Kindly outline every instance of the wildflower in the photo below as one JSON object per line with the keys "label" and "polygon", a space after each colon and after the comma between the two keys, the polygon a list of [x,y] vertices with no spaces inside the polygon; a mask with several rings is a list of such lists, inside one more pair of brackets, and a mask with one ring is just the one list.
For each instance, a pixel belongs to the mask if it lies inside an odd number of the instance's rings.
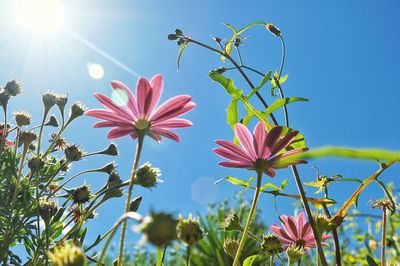
{"label": "wildflower", "polygon": [[157,168],[151,167],[151,164],[147,163],[146,163],[138,169],[136,176],[136,182],[143,187],[149,188],[154,187],[155,187],[160,180],[158,178],[160,175],[160,170]]}
{"label": "wildflower", "polygon": [[136,212],[138,209],[142,200],[142,196],[138,196],[136,197],[130,202],[130,206],[129,211],[132,212]]}
{"label": "wildflower", "polygon": [[164,247],[169,244],[176,239],[176,229],[178,222],[177,220],[173,218],[170,214],[164,213],[153,213],[148,216],[144,218],[142,222],[139,226],[135,227],[135,230],[143,233],[146,240],[158,247]]}
{"label": "wildflower", "polygon": [[52,200],[40,199],[39,204],[39,213],[41,218],[47,223],[49,222],[52,217],[56,214],[58,209],[57,204],[54,200]]}
{"label": "wildflower", "polygon": [[52,133],[51,136],[50,142],[53,143],[54,141],[54,146],[56,149],[63,150],[68,147],[68,145],[65,138],[63,138],[57,135],[57,133]]}
{"label": "wildflower", "polygon": [[83,185],[81,186],[76,188],[72,190],[72,194],[73,202],[76,203],[80,203],[82,204],[88,202],[92,196],[91,191],[87,185]]}
{"label": "wildflower", "polygon": [[283,251],[283,248],[279,238],[275,235],[270,234],[266,236],[264,235],[263,234],[262,239],[261,248],[267,256],[272,256],[277,254]]}
{"label": "wildflower", "polygon": [[[270,231],[277,235],[283,245],[284,250],[287,250],[290,245],[296,245],[300,247],[304,248],[305,251],[316,246],[315,241],[314,235],[311,228],[310,224],[306,220],[304,212],[301,212],[297,217],[282,215],[280,218],[282,222],[283,228],[275,224],[270,227]],[[332,235],[323,234],[321,238],[323,240],[332,238]],[[322,242],[323,247],[329,244]]]}
{"label": "wildflower", "polygon": [[295,263],[297,263],[306,252],[306,251],[303,247],[293,244],[288,247],[286,251],[288,258],[289,262],[289,265],[295,265]]}
{"label": "wildflower", "polygon": [[183,95],[173,97],[157,107],[163,88],[163,77],[160,75],[156,75],[149,81],[145,78],[140,78],[137,84],[135,97],[126,85],[118,81],[113,81],[111,84],[114,90],[115,99],[112,99],[102,94],[96,93],[93,95],[108,109],[95,109],[87,111],[86,115],[98,118],[104,120],[95,124],[94,128],[105,127],[112,127],[107,136],[110,139],[114,139],[129,135],[134,139],[147,135],[160,143],[162,136],[177,141],[181,140],[178,135],[170,131],[170,129],[187,127],[193,124],[188,120],[177,117],[186,113],[193,109],[196,105],[191,100],[191,96]]}
{"label": "wildflower", "polygon": [[48,253],[48,256],[51,262],[51,266],[83,266],[87,265],[86,258],[84,252],[80,247],[75,244],[71,242],[69,243],[64,243],[59,246],[56,246],[53,250],[53,251]]}
{"label": "wildflower", "polygon": [[277,27],[272,24],[267,24],[266,27],[269,31],[277,37],[280,37],[281,36],[281,32]]}
{"label": "wildflower", "polygon": [[224,241],[223,248],[226,254],[227,254],[232,258],[234,258],[238,249],[239,243],[239,241],[235,239],[225,238]]}
{"label": "wildflower", "polygon": [[230,211],[228,215],[226,216],[224,221],[219,223],[219,228],[223,231],[243,231],[243,228],[241,224],[240,225],[240,220],[236,213],[235,213],[234,209],[230,209]]}
{"label": "wildflower", "polygon": [[279,126],[276,126],[267,133],[264,122],[259,122],[256,126],[252,135],[246,127],[239,123],[234,126],[235,133],[241,145],[239,147],[230,141],[222,140],[217,140],[216,143],[222,147],[214,149],[214,153],[231,161],[220,162],[219,165],[227,167],[252,169],[263,172],[271,177],[275,176],[275,169],[284,168],[294,164],[305,163],[305,161],[299,160],[290,160],[282,161],[286,156],[301,153],[307,150],[306,148],[301,148],[283,152],[280,151],[290,145],[298,133],[297,131],[292,131],[282,136],[281,135],[283,128]]}
{"label": "wildflower", "polygon": [[190,246],[201,240],[203,238],[204,234],[203,230],[200,227],[199,223],[199,219],[194,219],[191,214],[190,214],[187,220],[180,216],[179,221],[176,230],[177,234],[177,238],[181,240]]}
{"label": "wildflower", "polygon": [[65,155],[67,160],[71,162],[73,161],[77,161],[81,160],[83,155],[83,151],[78,147],[75,145],[71,145],[64,149]]}
{"label": "wildflower", "polygon": [[20,112],[14,112],[14,117],[17,125],[20,127],[29,125],[31,122],[31,115],[29,113],[22,111]]}

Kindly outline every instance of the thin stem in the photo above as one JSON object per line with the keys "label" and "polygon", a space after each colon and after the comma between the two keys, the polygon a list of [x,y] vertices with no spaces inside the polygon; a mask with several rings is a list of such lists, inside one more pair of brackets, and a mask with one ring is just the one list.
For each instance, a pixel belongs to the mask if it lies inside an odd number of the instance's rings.
{"label": "thin stem", "polygon": [[[144,136],[141,133],[138,138],[137,148],[135,157],[134,161],[131,175],[126,202],[125,209],[125,213],[129,212],[131,198],[132,196],[134,181],[136,174],[143,145]],[[127,222],[125,219],[122,224],[122,228],[120,242],[119,251],[118,262],[118,266],[121,266],[122,264],[124,245],[125,238],[126,232]]]}
{"label": "thin stem", "polygon": [[[285,45],[284,40],[282,36],[280,36],[281,43],[282,47],[282,54],[281,63],[278,75],[278,79],[274,77],[276,85],[277,84],[279,92],[281,98],[285,98],[284,97],[283,91],[280,84],[280,80],[282,72],[284,67],[285,59]],[[283,108],[285,123],[286,126],[289,127],[289,119],[288,115],[287,106],[285,105],[284,104]]]}
{"label": "thin stem", "polygon": [[271,257],[270,255],[270,260],[269,265],[272,266],[274,265],[274,255],[272,255]]}
{"label": "thin stem", "polygon": [[47,256],[49,249],[49,233],[48,222],[45,222],[46,243],[46,250],[45,259],[46,261],[45,265],[48,265],[48,254]]}
{"label": "thin stem", "polygon": [[381,248],[381,266],[385,266],[385,255],[386,237],[386,225],[387,221],[386,212],[386,206],[383,206],[382,211],[382,231]]}
{"label": "thin stem", "polygon": [[19,188],[22,171],[26,155],[28,148],[29,147],[24,147],[24,148],[18,172],[17,178],[13,195],[11,203],[11,209],[10,207],[11,211],[13,208],[18,195]]}
{"label": "thin stem", "polygon": [[191,250],[191,245],[187,245],[186,254],[186,266],[190,266]]}
{"label": "thin stem", "polygon": [[160,262],[161,264],[159,265],[163,265],[163,264],[165,257],[168,246],[169,245],[165,245],[165,247],[163,249],[162,256]]}
{"label": "thin stem", "polygon": [[261,189],[262,173],[262,171],[258,171],[257,176],[257,185],[253,198],[250,210],[247,219],[243,233],[239,243],[239,245],[234,259],[233,266],[240,266],[240,259],[241,253],[244,247],[244,243],[245,243],[250,226],[256,207]]}
{"label": "thin stem", "polygon": [[43,116],[42,121],[40,127],[38,139],[37,152],[37,156],[39,159],[40,154],[41,140],[43,132],[44,125],[48,112],[48,110],[45,110]]}
{"label": "thin stem", "polygon": [[[341,257],[340,244],[338,236],[337,228],[333,226],[332,233],[334,241],[335,254],[336,266],[341,266]],[[323,208],[326,215],[330,220],[331,216],[331,215],[328,208],[327,208],[326,204],[322,204]]]}
{"label": "thin stem", "polygon": [[317,250],[319,255],[320,260],[323,266],[327,266],[328,265],[326,260],[322,246],[320,237],[316,228],[315,222],[311,212],[311,210],[307,201],[303,186],[302,185],[299,174],[298,173],[296,165],[292,165],[291,167],[300,196],[305,210],[308,217],[309,223],[311,227],[315,240],[317,246]]}
{"label": "thin stem", "polygon": [[[252,83],[249,78],[244,72],[234,59],[228,54],[222,51],[220,51],[212,47],[192,39],[187,37],[184,37],[186,41],[194,43],[205,48],[215,52],[225,57],[234,65],[245,80],[253,91],[255,87]],[[255,94],[261,102],[265,108],[268,108],[268,105],[259,92],[256,92]],[[274,115],[271,112],[270,116],[274,123],[278,125],[278,123]]]}

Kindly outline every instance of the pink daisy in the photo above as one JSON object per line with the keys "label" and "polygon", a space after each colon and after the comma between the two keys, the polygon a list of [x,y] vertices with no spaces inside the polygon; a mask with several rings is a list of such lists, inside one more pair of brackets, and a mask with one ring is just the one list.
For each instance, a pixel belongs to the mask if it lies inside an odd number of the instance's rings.
{"label": "pink daisy", "polygon": [[181,95],[173,97],[157,107],[161,95],[163,90],[163,79],[162,75],[156,75],[150,81],[143,77],[138,80],[136,88],[136,95],[134,95],[126,85],[119,81],[112,81],[111,84],[114,91],[114,95],[118,95],[119,100],[114,100],[100,93],[94,93],[95,96],[107,109],[95,109],[87,111],[86,115],[104,120],[93,125],[95,128],[108,127],[112,127],[107,136],[110,139],[114,139],[129,135],[134,139],[138,138],[138,135],[147,135],[160,143],[162,136],[177,141],[181,140],[179,136],[169,129],[188,127],[192,125],[191,121],[177,117],[182,115],[190,111],[195,107],[195,103],[191,101],[191,97],[187,95]]}
{"label": "pink daisy", "polygon": [[[280,218],[282,222],[283,228],[276,224],[272,225],[269,230],[277,235],[283,245],[285,250],[292,245],[296,245],[304,248],[305,251],[316,247],[315,239],[310,224],[306,220],[304,212],[301,212],[297,217],[282,215]],[[332,235],[322,234],[322,240],[324,240],[332,238]],[[324,242],[320,243],[324,246],[328,246],[328,244]]]}
{"label": "pink daisy", "polygon": [[234,128],[235,134],[240,142],[240,146],[236,145],[230,141],[222,140],[217,140],[216,143],[222,147],[214,149],[214,152],[218,155],[229,160],[225,162],[221,162],[218,164],[225,167],[242,168],[260,170],[272,177],[276,176],[275,169],[286,168],[290,165],[301,163],[305,163],[305,161],[299,160],[294,160],[282,162],[281,160],[287,156],[306,151],[306,147],[279,153],[285,148],[292,143],[298,133],[297,131],[292,131],[282,136],[281,135],[283,128],[279,126],[276,126],[267,133],[265,125],[263,122],[259,122],[254,129],[253,135],[247,128],[247,127],[240,123],[236,124]]}

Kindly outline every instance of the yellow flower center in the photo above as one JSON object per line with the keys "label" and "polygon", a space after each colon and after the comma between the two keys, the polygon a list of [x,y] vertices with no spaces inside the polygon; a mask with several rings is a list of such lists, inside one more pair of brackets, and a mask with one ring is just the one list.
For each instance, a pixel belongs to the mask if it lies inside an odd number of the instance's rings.
{"label": "yellow flower center", "polygon": [[139,119],[141,120],[136,121],[135,125],[134,125],[136,129],[140,130],[144,130],[148,128],[150,125],[149,121],[143,119]]}

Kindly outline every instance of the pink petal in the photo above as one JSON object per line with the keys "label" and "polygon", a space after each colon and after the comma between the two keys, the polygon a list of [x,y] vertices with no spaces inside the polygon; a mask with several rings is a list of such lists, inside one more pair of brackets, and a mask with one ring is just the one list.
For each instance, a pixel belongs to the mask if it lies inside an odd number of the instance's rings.
{"label": "pink petal", "polygon": [[233,152],[234,153],[240,156],[249,160],[250,161],[254,162],[251,158],[249,154],[240,147],[236,145],[229,141],[221,140],[216,140],[215,142],[222,147]]}
{"label": "pink petal", "polygon": [[266,136],[266,132],[265,125],[263,122],[259,122],[255,127],[253,133],[254,145],[257,157],[259,158],[263,158],[264,154],[265,148],[268,148],[265,145]]}
{"label": "pink petal", "polygon": [[301,230],[300,229],[300,234],[301,238],[306,239],[314,239],[314,235],[313,234],[312,229],[309,223],[307,222],[304,226],[300,228]]}
{"label": "pink petal", "polygon": [[301,237],[303,237],[302,230],[306,223],[305,215],[304,212],[301,212],[296,218],[296,222],[298,231],[298,235]]}
{"label": "pink petal", "polygon": [[241,162],[220,162],[219,165],[224,167],[237,168],[251,168],[252,166],[252,165],[247,163]]}
{"label": "pink petal", "polygon": [[300,236],[298,233],[297,222],[294,217],[290,216],[288,219],[288,221],[287,225],[289,226],[290,230],[290,232],[294,235],[297,240],[298,238],[299,240]]}
{"label": "pink petal", "polygon": [[268,168],[264,170],[264,173],[271,177],[275,177],[276,176],[276,172],[271,168]]}
{"label": "pink petal", "polygon": [[150,115],[149,110],[152,100],[152,94],[153,92],[150,84],[148,80],[147,79],[142,77],[138,80],[136,88],[137,103],[139,111],[139,113],[141,116],[141,118],[147,117]]}
{"label": "pink petal", "polygon": [[242,124],[238,123],[237,123],[234,128],[235,134],[239,140],[239,141],[241,144],[242,148],[244,148],[253,160],[256,160],[257,158],[254,148],[253,141],[253,137],[247,128],[247,127]]}
{"label": "pink petal", "polygon": [[159,75],[156,75],[151,79],[150,84],[152,88],[153,92],[152,95],[152,99],[151,103],[149,107],[149,112],[151,113],[157,105],[161,96],[163,89],[163,77],[161,74],[157,74]]}
{"label": "pink petal", "polygon": [[118,128],[114,128],[108,132],[107,137],[109,139],[114,139],[122,137],[132,133],[132,132],[134,129],[133,128],[123,127],[116,127]]}
{"label": "pink petal", "polygon": [[246,163],[247,164],[252,164],[252,163],[249,159],[241,157],[241,156],[236,153],[231,151],[224,148],[216,148],[212,151],[215,153],[220,156],[229,160]]}
{"label": "pink petal", "polygon": [[266,139],[267,137],[266,143],[265,145],[270,148],[276,143],[280,136],[283,128],[281,126],[277,126],[273,128],[268,132]]}
{"label": "pink petal", "polygon": [[152,121],[156,122],[160,122],[166,120],[170,118],[176,117],[183,114],[188,112],[194,108],[195,104],[189,101],[191,101],[191,97],[187,95],[179,95],[181,96],[176,96],[168,100],[159,106],[153,113],[150,117]]}
{"label": "pink petal", "polygon": [[122,126],[123,125],[110,121],[101,121],[103,122],[98,122],[93,125],[94,128],[112,127]]}
{"label": "pink petal", "polygon": [[150,132],[151,131],[154,134],[156,134],[169,138],[178,142],[180,141],[180,137],[176,134],[168,130],[159,128],[151,128]]}
{"label": "pink petal", "polygon": [[109,121],[121,123],[128,126],[132,125],[132,121],[125,119],[117,114],[109,110],[96,109],[92,109],[85,112],[86,115]]}
{"label": "pink petal", "polygon": [[293,238],[287,234],[287,232],[277,225],[275,224],[271,226],[270,226],[269,230],[280,237],[289,241],[292,243],[295,242],[294,238]]}
{"label": "pink petal", "polygon": [[127,109],[124,109],[115,104],[110,98],[102,94],[98,93],[94,93],[94,95],[96,98],[98,100],[107,108],[111,110],[115,113],[124,117],[125,119],[130,120],[135,120],[136,117],[133,114],[133,112]]}
{"label": "pink petal", "polygon": [[178,118],[173,118],[160,122],[155,122],[154,121],[153,126],[163,128],[180,128],[192,126],[193,124],[192,122],[186,119]]}
{"label": "pink petal", "polygon": [[288,133],[276,143],[271,148],[271,154],[275,154],[281,150],[289,145],[294,139],[297,136],[298,132],[299,131],[292,131]]}
{"label": "pink petal", "polygon": [[156,134],[150,131],[147,135],[153,139],[158,143],[162,142],[161,141],[161,136],[158,134]]}
{"label": "pink petal", "polygon": [[139,115],[139,113],[136,98],[132,93],[128,86],[127,87],[124,83],[115,80],[111,82],[112,87],[114,90],[119,89],[123,90],[126,94],[128,97],[128,101],[127,106],[133,113],[137,118]]}

